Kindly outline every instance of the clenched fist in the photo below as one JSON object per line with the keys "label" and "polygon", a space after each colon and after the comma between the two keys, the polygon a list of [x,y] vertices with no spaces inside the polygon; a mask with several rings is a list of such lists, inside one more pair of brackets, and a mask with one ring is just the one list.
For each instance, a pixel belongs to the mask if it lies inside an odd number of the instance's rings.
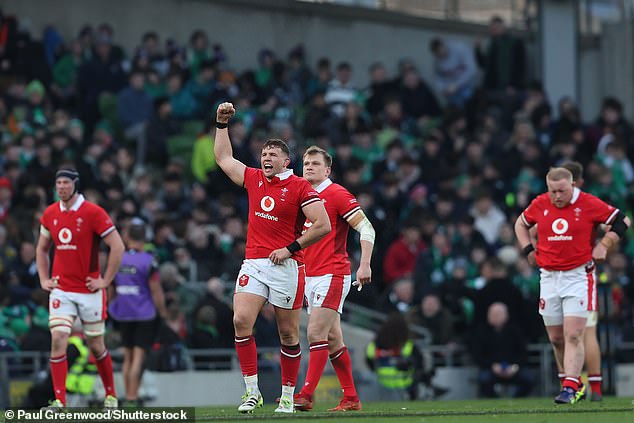
{"label": "clenched fist", "polygon": [[227,123],[230,119],[235,113],[235,109],[232,103],[228,102],[224,102],[218,106],[216,121],[222,123]]}

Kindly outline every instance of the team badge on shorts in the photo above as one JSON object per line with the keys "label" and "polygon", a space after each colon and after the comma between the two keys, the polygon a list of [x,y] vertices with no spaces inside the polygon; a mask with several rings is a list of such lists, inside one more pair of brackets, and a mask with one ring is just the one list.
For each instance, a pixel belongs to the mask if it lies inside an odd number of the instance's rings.
{"label": "team badge on shorts", "polygon": [[61,303],[62,302],[58,299],[54,299],[52,303],[52,307],[55,309],[59,308]]}
{"label": "team badge on shorts", "polygon": [[239,278],[238,282],[241,287],[243,287],[247,285],[249,281],[249,276],[245,274],[244,274]]}
{"label": "team badge on shorts", "polygon": [[540,298],[539,303],[539,307],[542,311],[545,307],[545,300],[542,298]]}

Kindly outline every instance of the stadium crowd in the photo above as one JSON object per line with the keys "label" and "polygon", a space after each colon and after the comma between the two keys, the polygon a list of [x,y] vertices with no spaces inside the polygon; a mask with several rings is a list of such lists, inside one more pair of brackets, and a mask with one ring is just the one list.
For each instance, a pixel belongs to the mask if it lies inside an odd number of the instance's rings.
{"label": "stadium crowd", "polygon": [[[20,24],[20,19],[0,13],[0,308],[0,349],[48,351],[46,293],[40,289],[34,260],[40,215],[54,199],[53,183],[56,169],[66,165],[78,169],[83,195],[104,207],[120,228],[139,215],[151,228],[148,248],[156,255],[167,300],[165,340],[171,337],[193,348],[233,347],[233,333],[225,286],[232,286],[245,253],[246,192],[232,185],[214,161],[212,139],[216,105],[225,100],[236,104],[237,114],[229,128],[236,156],[248,166],[259,167],[260,146],[270,137],[286,139],[293,153],[291,165],[299,174],[304,148],[315,143],[334,155],[333,179],[355,194],[376,230],[373,283],[361,292],[352,292],[350,301],[387,312],[400,311],[409,322],[429,328],[436,344],[468,341],[469,329],[486,322],[488,306],[499,301],[507,305],[511,320],[532,341],[546,339],[537,313],[539,270],[531,268],[516,244],[512,224],[533,196],[544,191],[547,168],[574,159],[585,166],[585,190],[625,210],[632,210],[634,167],[634,131],[617,99],[605,98],[595,121],[582,122],[578,107],[571,98],[550,99],[539,81],[528,79],[524,41],[510,34],[500,20],[492,19],[488,47],[475,47],[439,38],[412,54],[434,62],[434,75],[421,75],[413,60],[371,65],[367,87],[356,86],[355,79],[363,71],[350,62],[332,63],[327,56],[309,64],[310,53],[300,45],[286,53],[262,48],[250,69],[234,69],[230,52],[203,30],[194,30],[189,40],[162,40],[160,32],[145,32],[133,52],[119,47],[111,24],[86,25],[70,40],[50,26],[38,37]],[[624,337],[632,337],[634,293],[631,260],[634,243],[628,238],[600,269],[600,280],[611,288],[612,313],[601,317],[616,323]],[[256,327],[255,336],[269,332],[271,323],[265,315]],[[360,252],[350,251],[354,269]]]}

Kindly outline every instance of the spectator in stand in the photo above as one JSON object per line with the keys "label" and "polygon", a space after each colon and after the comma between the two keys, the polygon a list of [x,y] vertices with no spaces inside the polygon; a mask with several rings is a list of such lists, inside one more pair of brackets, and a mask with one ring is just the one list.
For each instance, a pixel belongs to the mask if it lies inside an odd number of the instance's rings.
{"label": "spectator in stand", "polygon": [[76,107],[77,82],[78,70],[84,60],[83,52],[81,43],[77,38],[71,41],[67,51],[55,63],[52,70],[52,74],[53,80],[51,86],[51,92],[54,98],[61,107]]}
{"label": "spectator in stand", "polygon": [[495,384],[511,384],[513,388],[512,397],[523,397],[528,395],[533,387],[533,379],[526,366],[527,357],[526,340],[521,330],[509,321],[507,305],[497,302],[489,306],[487,314],[487,321],[479,326],[472,337],[472,354],[480,369],[478,380],[481,395],[488,398],[497,397],[498,394],[495,389]]}
{"label": "spectator in stand", "polygon": [[308,98],[312,98],[316,94],[320,92],[325,94],[328,90],[329,84],[332,79],[331,63],[328,58],[323,57],[318,60],[317,66],[317,70],[316,74],[310,80],[308,84],[307,90],[307,94]]}
{"label": "spectator in stand", "polygon": [[207,33],[201,29],[197,29],[192,34],[189,41],[189,46],[187,52],[187,63],[192,76],[195,78],[200,70],[201,63],[212,58],[211,53],[209,50],[209,39]]}
{"label": "spectator in stand", "polygon": [[224,348],[228,348],[232,347],[233,341],[233,325],[232,327],[233,312],[227,302],[225,295],[224,281],[217,277],[212,277],[207,282],[205,295],[201,298],[194,311],[195,315],[198,309],[204,306],[208,306],[214,309],[216,316],[216,328],[219,334],[220,345]]}
{"label": "spectator in stand", "polygon": [[366,110],[373,116],[378,116],[382,111],[383,113],[384,106],[389,95],[394,95],[396,90],[393,83],[389,78],[385,65],[381,62],[376,62],[371,65],[369,70],[370,78],[370,83],[366,91],[367,100],[366,105]]}
{"label": "spectator in stand", "polygon": [[145,81],[144,73],[137,69],[133,69],[129,75],[129,86],[121,90],[118,94],[117,98],[119,118],[124,130],[124,136],[128,139],[136,141],[136,150],[138,156],[140,151],[145,151],[146,147],[146,125],[151,117],[153,109],[152,98],[144,91]]}
{"label": "spectator in stand", "polygon": [[8,270],[9,276],[8,284],[9,292],[13,304],[24,304],[28,302],[32,293],[38,286],[38,280],[37,267],[35,261],[35,246],[33,242],[23,241],[20,246],[19,255]]}
{"label": "spectator in stand", "polygon": [[357,95],[357,91],[351,80],[352,74],[352,66],[347,62],[340,62],[337,66],[335,79],[329,82],[325,97],[325,100],[334,115],[339,117],[343,117],[345,113],[345,106],[354,100]]}
{"label": "spectator in stand", "polygon": [[216,88],[216,63],[211,60],[205,60],[199,64],[199,69],[197,74],[186,83],[184,89],[192,95],[196,103],[196,106],[193,115],[197,118],[202,118],[206,116],[208,111],[209,105],[214,103],[213,99]]}
{"label": "spectator in stand", "polygon": [[400,237],[389,246],[385,255],[383,266],[384,270],[383,282],[386,287],[390,285],[400,278],[412,276],[416,265],[416,260],[419,255],[426,247],[421,238],[421,232],[416,222],[412,220],[405,223],[402,228]]}
{"label": "spectator in stand", "polygon": [[415,291],[414,281],[409,277],[403,277],[398,279],[391,285],[383,299],[379,303],[379,310],[386,314],[390,314],[396,312],[400,313],[404,315],[408,313],[414,305]]}
{"label": "spectator in stand", "polygon": [[474,226],[484,238],[489,246],[491,246],[496,243],[499,237],[499,230],[502,223],[506,221],[506,217],[499,207],[494,203],[490,193],[484,191],[477,195],[470,213],[474,220]]}
{"label": "spectator in stand", "polygon": [[634,162],[634,130],[629,122],[625,118],[622,102],[613,97],[605,97],[602,103],[600,114],[596,121],[594,126],[590,130],[590,137],[595,144],[599,144],[602,137],[608,134],[618,138],[628,146],[627,153],[630,160]]}
{"label": "spectator in stand", "polygon": [[436,96],[426,83],[421,77],[418,71],[414,68],[409,67],[404,73],[400,90],[401,103],[405,116],[417,120],[422,119],[426,121],[430,119],[441,115],[441,109],[438,103]]}
{"label": "spectator in stand", "polygon": [[[204,305],[194,313],[194,319],[192,327],[192,331],[189,337],[188,346],[193,349],[203,349],[226,348],[223,344],[217,327],[218,323],[217,313],[213,307],[209,305]],[[230,357],[210,357],[198,356],[194,359],[197,369],[205,370],[218,368],[220,363],[222,368],[230,368]]]}
{"label": "spectator in stand", "polygon": [[430,49],[434,56],[434,65],[435,87],[437,92],[441,93],[449,105],[462,109],[475,92],[477,80],[477,68],[473,51],[464,44],[457,42],[448,42],[439,38],[433,38],[430,44]]}
{"label": "spectator in stand", "polygon": [[496,15],[491,18],[489,25],[490,40],[485,52],[478,40],[476,44],[476,54],[479,65],[484,69],[484,88],[493,91],[503,91],[510,95],[523,87],[525,83],[526,67],[525,46],[524,41],[509,33],[502,18]]}
{"label": "spectator in stand", "polygon": [[3,35],[0,39],[0,74],[13,74],[18,51],[18,24],[16,19],[14,16],[6,15],[0,8],[0,32]]}
{"label": "spectator in stand", "polygon": [[80,113],[90,133],[99,119],[99,98],[102,93],[107,92],[114,94],[120,91],[125,85],[125,74],[121,62],[122,58],[117,56],[113,50],[112,42],[112,38],[106,31],[98,34],[95,47],[95,55],[89,60],[80,66],[78,76],[78,87],[81,100],[80,107]]}
{"label": "spectator in stand", "polygon": [[150,31],[143,34],[142,39],[142,44],[137,49],[137,57],[141,56],[145,58],[149,64],[159,75],[163,76],[167,74],[168,68],[168,64],[165,55],[160,50],[160,41],[159,36],[155,31]]}
{"label": "spectator in stand", "polygon": [[507,307],[511,322],[518,327],[523,330],[527,337],[531,338],[535,337],[536,329],[534,324],[535,318],[534,312],[527,307],[527,304],[521,292],[511,281],[508,274],[508,270],[500,260],[495,257],[490,257],[482,264],[480,272],[484,286],[477,289],[473,294],[474,310],[473,325],[476,327],[486,322],[487,311],[492,304],[498,302],[505,304]]}
{"label": "spectator in stand", "polygon": [[0,224],[5,222],[9,216],[12,204],[12,183],[7,177],[3,176],[0,179]]}
{"label": "spectator in stand", "polygon": [[429,330],[431,337],[428,341],[433,345],[445,345],[454,341],[453,322],[453,318],[450,312],[444,307],[438,294],[431,290],[422,297],[419,304],[408,311],[406,318],[409,324],[423,327]]}
{"label": "spectator in stand", "polygon": [[197,108],[197,103],[189,87],[185,86],[183,73],[176,71],[167,75],[167,94],[169,97],[172,108],[171,114],[176,118],[182,120],[192,119],[195,116]]}
{"label": "spectator in stand", "polygon": [[172,106],[169,99],[165,97],[160,97],[154,101],[154,113],[146,128],[146,135],[147,147],[146,151],[137,152],[137,162],[140,167],[147,164],[153,167],[163,168],[168,162],[167,142],[167,138],[180,132],[181,126],[179,122],[172,117]]}

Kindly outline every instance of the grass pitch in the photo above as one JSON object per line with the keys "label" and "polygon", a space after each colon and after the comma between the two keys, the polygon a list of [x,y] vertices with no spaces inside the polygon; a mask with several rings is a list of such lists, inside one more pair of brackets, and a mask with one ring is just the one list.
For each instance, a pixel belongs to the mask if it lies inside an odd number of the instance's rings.
{"label": "grass pitch", "polygon": [[371,421],[379,423],[387,422],[450,423],[521,423],[528,422],[551,423],[624,423],[634,421],[634,399],[606,397],[602,402],[583,401],[574,405],[555,405],[552,398],[442,401],[386,402],[363,403],[363,410],[359,412],[339,413],[330,413],[325,410],[337,404],[333,403],[316,404],[312,412],[298,412],[292,415],[275,415],[275,404],[266,404],[252,414],[241,414],[236,411],[237,406],[211,407],[200,407],[196,409],[196,422],[217,421],[251,421],[264,422],[285,419],[300,420],[308,422],[354,422]]}

